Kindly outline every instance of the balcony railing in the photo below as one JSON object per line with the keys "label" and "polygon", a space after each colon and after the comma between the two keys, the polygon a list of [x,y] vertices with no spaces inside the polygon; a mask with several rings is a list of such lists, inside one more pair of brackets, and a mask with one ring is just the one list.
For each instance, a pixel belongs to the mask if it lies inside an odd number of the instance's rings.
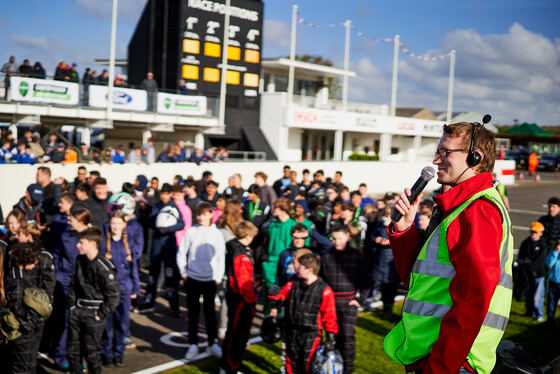
{"label": "balcony railing", "polygon": [[[11,101],[46,104],[102,108],[107,108],[107,82],[72,82],[65,80],[56,80],[52,77],[41,78],[25,77],[16,75],[8,76],[1,72],[0,77],[0,101]],[[122,110],[144,112],[155,112],[159,113],[214,118],[218,116],[219,106],[219,97],[197,96],[188,91],[182,92],[178,90],[159,89],[155,92],[151,93],[138,86],[124,84],[114,86],[112,109],[117,111]]]}
{"label": "balcony railing", "polygon": [[[312,96],[306,96],[294,95],[293,100],[294,104],[310,108],[343,111],[344,109],[343,101],[338,99],[328,99],[326,103],[322,102],[318,97]],[[389,109],[388,105],[379,105],[354,102],[347,102],[346,111],[378,115],[389,115]]]}

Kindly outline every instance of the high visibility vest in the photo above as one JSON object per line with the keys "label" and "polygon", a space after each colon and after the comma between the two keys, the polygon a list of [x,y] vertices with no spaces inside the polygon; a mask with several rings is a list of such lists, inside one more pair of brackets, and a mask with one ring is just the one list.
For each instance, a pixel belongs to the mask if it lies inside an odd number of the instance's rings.
{"label": "high visibility vest", "polygon": [[437,226],[426,242],[419,254],[411,272],[409,292],[404,305],[402,319],[386,337],[384,343],[385,352],[394,360],[404,365],[409,365],[429,355],[438,337],[442,319],[453,305],[449,290],[449,284],[455,274],[455,270],[449,259],[449,249],[447,243],[447,231],[450,224],[464,209],[476,199],[484,197],[493,202],[499,209],[502,215],[502,238],[500,246],[500,262],[501,276],[493,295],[484,321],[466,359],[470,366],[479,374],[491,372],[495,364],[496,356],[495,352],[506,328],[511,308],[512,290],[513,237],[511,231],[510,217],[497,190],[492,187],[475,194],[457,208]]}

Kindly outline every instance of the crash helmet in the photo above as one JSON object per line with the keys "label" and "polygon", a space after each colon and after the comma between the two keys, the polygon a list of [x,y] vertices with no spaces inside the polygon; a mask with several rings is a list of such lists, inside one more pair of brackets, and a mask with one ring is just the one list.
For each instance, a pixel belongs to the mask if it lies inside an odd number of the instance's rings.
{"label": "crash helmet", "polygon": [[338,350],[331,350],[327,351],[324,345],[320,345],[312,359],[311,366],[311,374],[342,374],[344,370],[343,360],[341,355]]}
{"label": "crash helmet", "polygon": [[173,226],[177,224],[179,219],[179,211],[174,207],[169,205],[162,208],[157,215],[155,224],[156,228],[168,228]]}
{"label": "crash helmet", "polygon": [[264,342],[269,343],[275,343],[281,340],[281,330],[279,322],[277,318],[272,316],[267,316],[264,320],[261,327],[261,337]]}

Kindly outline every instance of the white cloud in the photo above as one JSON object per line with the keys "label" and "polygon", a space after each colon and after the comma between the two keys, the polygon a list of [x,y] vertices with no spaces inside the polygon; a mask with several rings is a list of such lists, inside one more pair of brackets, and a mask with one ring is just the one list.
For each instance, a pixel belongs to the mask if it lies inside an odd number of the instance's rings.
{"label": "white cloud", "polygon": [[[552,41],[542,35],[526,29],[518,23],[514,23],[506,33],[482,35],[474,30],[458,30],[451,32],[445,36],[437,49],[425,52],[429,56],[437,56],[447,53],[454,48],[457,52],[454,94],[454,111],[464,110],[491,113],[497,123],[509,124],[516,118],[522,121],[536,122],[542,125],[560,125],[560,39]],[[432,62],[419,61],[402,55],[399,61],[398,106],[419,107],[426,106],[434,111],[445,111],[447,104],[447,96],[449,73],[449,59]],[[390,87],[387,92],[386,83],[390,85],[391,73],[390,68],[381,74],[382,78],[378,87],[374,87],[368,82],[370,73],[377,71],[368,59],[362,59],[353,68],[357,71],[359,78],[352,81],[360,88],[356,92],[365,92],[365,97],[376,97],[373,88],[379,88],[385,93],[380,103],[390,103]],[[351,85],[350,95],[353,99],[353,89]],[[362,89],[370,86],[370,91]]]}
{"label": "white cloud", "polygon": [[289,50],[290,46],[290,39],[291,31],[288,25],[281,21],[273,20],[269,20],[265,19],[263,27],[263,45],[267,48],[273,48],[278,49]]}

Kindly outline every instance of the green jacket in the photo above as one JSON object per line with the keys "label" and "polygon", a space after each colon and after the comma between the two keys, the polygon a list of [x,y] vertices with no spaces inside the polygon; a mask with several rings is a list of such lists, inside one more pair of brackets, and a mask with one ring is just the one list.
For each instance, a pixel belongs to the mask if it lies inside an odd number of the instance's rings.
{"label": "green jacket", "polygon": [[284,222],[281,222],[277,219],[271,222],[268,229],[268,238],[267,259],[264,261],[263,266],[264,285],[267,290],[276,281],[277,265],[280,253],[291,246],[291,228],[297,224],[297,222],[291,218]]}

